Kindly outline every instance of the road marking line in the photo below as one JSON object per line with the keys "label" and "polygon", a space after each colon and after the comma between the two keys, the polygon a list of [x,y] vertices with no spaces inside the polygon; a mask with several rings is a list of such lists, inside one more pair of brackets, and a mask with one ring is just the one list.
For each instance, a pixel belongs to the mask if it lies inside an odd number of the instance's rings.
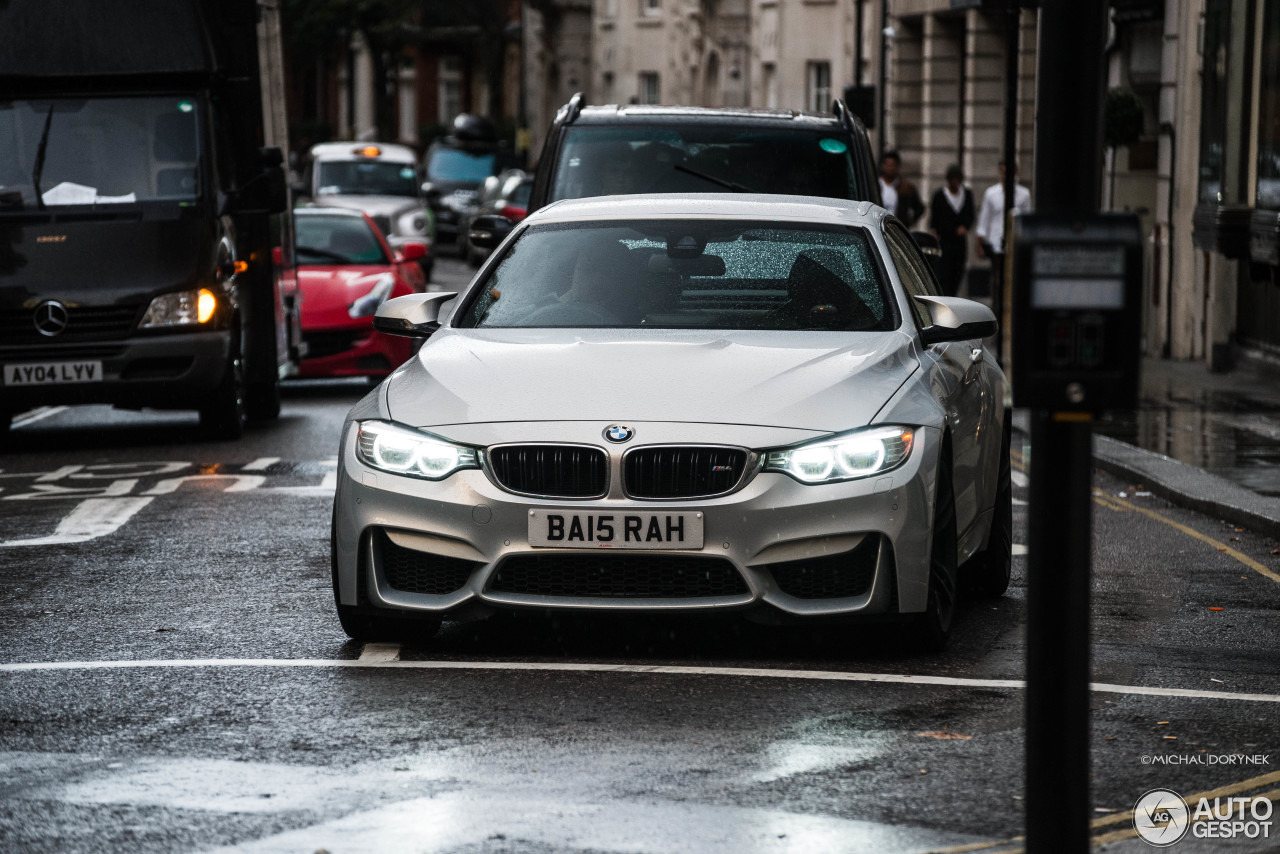
{"label": "road marking line", "polygon": [[1022,471],[1015,468],[1010,472],[1012,483],[1019,488],[1025,488],[1029,486],[1030,481],[1028,476]]}
{"label": "road marking line", "polygon": [[[1136,829],[1131,827],[1113,831],[1093,837],[1091,841],[1094,846],[1103,845],[1130,838],[1135,838],[1139,835]],[[1280,799],[1280,789],[1276,789],[1247,798],[1242,807],[1247,807],[1255,801],[1261,799],[1272,801]],[[1204,816],[1197,818],[1193,815],[1190,822],[1202,822],[1208,820],[1216,820],[1216,816],[1212,818]],[[1189,803],[1198,803],[1201,796],[1194,795],[1183,798]],[[1129,818],[1133,815],[1130,811]]]}
{"label": "road marking line", "polygon": [[[1024,689],[1025,681],[1012,679],[983,679],[939,676],[761,668],[612,664],[576,662],[524,662],[415,660],[377,661],[318,659],[234,659],[125,660],[42,662],[15,662],[0,664],[0,672],[166,668],[315,668],[336,667],[444,670],[545,671],[669,675],[695,675],[897,684],[984,689]],[[1280,703],[1280,695],[1092,683],[1090,687],[1094,692],[1130,695],[1231,700],[1254,702]]]}
{"label": "road marking line", "polygon": [[1028,554],[1028,547],[1024,544],[1013,544],[1011,552],[1012,556],[1022,556]]}
{"label": "road marking line", "polygon": [[[1107,495],[1105,499],[1123,509],[1133,511],[1147,516],[1209,545],[1226,554],[1271,580],[1280,583],[1280,574],[1224,543],[1187,526],[1166,517],[1156,511],[1138,506],[1132,503],[1116,497]],[[1095,491],[1095,497],[1106,494]]]}
{"label": "road marking line", "polygon": [[[1280,780],[1280,770],[1263,775],[1188,796],[1186,800],[1198,802],[1200,798],[1214,798],[1234,795],[1240,792],[1257,788]],[[1091,821],[1091,827],[1097,828],[1132,820],[1132,809],[1114,813]]]}
{"label": "road marking line", "polygon": [[11,426],[15,428],[29,425],[67,410],[70,407],[64,406],[57,406],[53,407],[40,407],[23,416],[13,419]]}
{"label": "road marking line", "polygon": [[118,497],[114,498],[93,498],[82,501],[65,517],[58,524],[53,534],[49,536],[5,541],[0,541],[0,547],[56,545],[79,543],[111,534],[152,501],[152,497]]}
{"label": "road marking line", "polygon": [[243,466],[241,470],[246,472],[253,471],[262,471],[279,462],[281,458],[277,457],[264,457],[256,459],[250,463]]}
{"label": "road marking line", "polygon": [[399,660],[401,648],[400,644],[386,643],[365,643],[358,661],[365,662],[394,662]]}

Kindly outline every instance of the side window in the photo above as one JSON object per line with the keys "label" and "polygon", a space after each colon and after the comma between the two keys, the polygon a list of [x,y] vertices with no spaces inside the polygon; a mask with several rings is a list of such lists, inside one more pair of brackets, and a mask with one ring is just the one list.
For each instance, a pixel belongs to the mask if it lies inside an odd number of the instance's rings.
{"label": "side window", "polygon": [[930,324],[930,317],[921,305],[917,303],[915,298],[921,296],[940,296],[913,240],[899,227],[890,224],[884,231],[890,255],[904,287],[910,297],[911,308],[918,328],[924,328]]}

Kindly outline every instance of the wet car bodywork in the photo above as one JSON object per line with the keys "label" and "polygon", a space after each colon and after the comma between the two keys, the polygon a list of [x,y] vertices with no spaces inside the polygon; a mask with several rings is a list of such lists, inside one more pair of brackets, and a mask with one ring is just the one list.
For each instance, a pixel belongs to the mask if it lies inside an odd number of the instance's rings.
{"label": "wet car bodywork", "polygon": [[[758,620],[891,618],[911,620],[929,645],[945,643],[960,577],[981,592],[999,596],[1008,584],[1011,514],[1003,375],[981,340],[996,329],[990,310],[969,301],[942,297],[902,224],[872,204],[780,196],[669,195],[560,202],[525,220],[494,254],[441,325],[436,312],[449,295],[429,294],[388,303],[378,314],[381,327],[431,336],[419,353],[351,411],[342,436],[333,528],[334,589],[340,618],[349,635],[363,639],[434,630],[441,619],[481,616],[500,608],[744,611]],[[797,255],[784,279],[752,281],[733,322],[705,307],[732,286],[723,263],[702,260],[683,238],[606,240],[621,262],[562,268],[575,284],[543,308],[522,315],[515,278],[501,278],[544,233],[625,233],[633,226],[648,235],[670,228],[706,229],[706,248],[737,233],[721,253],[733,269],[766,241],[800,239],[820,244]],[[618,281],[632,260],[645,296],[664,290],[670,304],[629,323],[567,302],[585,268],[603,268]],[[877,308],[863,322],[835,323],[844,279],[817,296],[804,281],[802,257],[830,258],[829,243],[861,247],[856,286]],[[485,325],[505,297],[508,321]],[[826,458],[854,468],[819,471]]]}

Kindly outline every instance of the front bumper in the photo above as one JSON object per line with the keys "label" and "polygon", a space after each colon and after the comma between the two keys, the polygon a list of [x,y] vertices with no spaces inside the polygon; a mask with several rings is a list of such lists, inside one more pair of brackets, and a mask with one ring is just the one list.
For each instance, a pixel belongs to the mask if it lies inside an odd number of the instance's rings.
{"label": "front bumper", "polygon": [[0,410],[20,412],[37,406],[104,403],[122,406],[173,409],[200,408],[222,381],[227,368],[231,337],[230,330],[137,336],[121,340],[18,347],[4,347],[0,341],[0,368],[24,365],[90,361],[101,361],[102,381],[94,382],[25,386],[0,384]]}
{"label": "front bumper", "polygon": [[[551,500],[516,495],[497,486],[484,470],[465,470],[435,482],[389,474],[368,467],[355,456],[355,429],[347,429],[342,442],[334,516],[334,566],[340,604],[440,617],[498,608],[688,611],[763,609],[761,616],[807,618],[923,612],[927,596],[931,509],[939,433],[921,428],[910,457],[903,466],[879,477],[817,486],[801,484],[783,474],[757,473],[734,493],[710,500],[636,501],[614,492],[604,499],[581,501]],[[582,512],[682,511],[704,513],[705,542],[701,549],[651,551],[535,548],[529,545],[529,512],[540,508]],[[736,582],[692,595],[593,595],[554,584],[514,590],[503,570],[535,563],[554,574],[557,560],[580,577],[585,554],[594,573],[628,570],[637,563],[671,567],[674,573],[717,573]],[[866,584],[795,584],[796,573],[811,567],[828,580],[846,571],[862,573]],[[427,584],[404,585],[406,560],[432,577]],[[609,448],[611,465],[618,466],[619,449]]]}

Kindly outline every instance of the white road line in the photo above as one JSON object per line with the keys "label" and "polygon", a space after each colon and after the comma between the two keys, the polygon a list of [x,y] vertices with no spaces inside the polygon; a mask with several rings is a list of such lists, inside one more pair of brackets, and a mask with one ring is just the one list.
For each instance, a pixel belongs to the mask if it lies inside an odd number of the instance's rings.
{"label": "white road line", "polygon": [[[373,668],[442,670],[545,671],[669,675],[719,676],[817,681],[857,682],[987,689],[1024,689],[1024,680],[965,678],[940,676],[758,668],[551,662],[455,661],[412,660],[380,661],[314,659],[181,659],[177,660],[127,660],[0,663],[0,673],[72,670],[242,668]],[[1091,683],[1091,691],[1146,696],[1194,698],[1280,703],[1280,695]]]}
{"label": "white road line", "polygon": [[1017,556],[1026,555],[1028,552],[1028,547],[1023,544],[1012,544],[1012,555]]}
{"label": "white road line", "polygon": [[387,643],[365,643],[358,661],[365,662],[393,662],[399,660],[401,646],[399,644]]}
{"label": "white road line", "polygon": [[0,547],[57,545],[83,542],[111,534],[152,501],[152,497],[119,497],[115,498],[93,498],[82,501],[65,517],[59,522],[53,534],[43,537],[0,541]]}
{"label": "white road line", "polygon": [[246,472],[251,471],[261,471],[267,469],[272,465],[279,462],[281,458],[277,457],[265,457],[256,459],[250,463],[243,466],[241,470]]}
{"label": "white road line", "polygon": [[56,415],[68,409],[68,406],[57,406],[53,407],[40,407],[14,419],[10,425],[15,428],[25,426]]}
{"label": "white road line", "polygon": [[1029,486],[1030,481],[1028,476],[1020,471],[1014,470],[1010,472],[1013,484],[1021,488],[1025,488]]}

